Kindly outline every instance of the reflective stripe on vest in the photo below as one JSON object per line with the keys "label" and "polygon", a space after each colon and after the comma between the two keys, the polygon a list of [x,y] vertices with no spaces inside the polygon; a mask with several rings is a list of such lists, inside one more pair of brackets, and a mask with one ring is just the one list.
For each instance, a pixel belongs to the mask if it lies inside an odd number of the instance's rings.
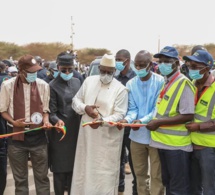
{"label": "reflective stripe on vest", "polygon": [[[163,128],[159,128],[155,131],[151,131],[151,136],[154,141],[159,142],[166,145],[175,146],[186,146],[191,144],[191,139],[190,134],[183,123],[179,125],[171,126]],[[178,115],[177,107],[178,105],[185,86],[187,83],[191,88],[194,93],[194,87],[190,81],[186,78],[184,76],[180,78],[170,87],[170,89],[165,93],[167,94],[169,98],[168,102],[163,100],[158,106],[158,111],[156,115],[156,118],[161,118],[172,117]]]}
{"label": "reflective stripe on vest", "polygon": [[199,114],[195,114],[195,119],[199,120],[200,121],[206,121],[210,120],[213,113],[213,109],[215,104],[215,92],[212,97],[209,105],[208,108],[206,116],[203,116]]}
{"label": "reflective stripe on vest", "polygon": [[171,97],[167,107],[163,115],[162,115],[158,113],[156,114],[156,118],[164,118],[168,116],[169,116],[170,111],[173,105],[175,99],[181,86],[182,85],[184,80],[181,78],[180,77],[179,82],[174,92]]}
{"label": "reflective stripe on vest", "polygon": [[171,135],[186,136],[190,134],[190,132],[188,131],[182,131],[180,130],[168,129],[169,130],[165,129],[158,128],[156,131],[161,133]]}
{"label": "reflective stripe on vest", "polygon": [[[194,121],[197,122],[203,122],[215,119],[215,83],[213,83],[202,96],[199,100],[196,106],[195,111]],[[192,132],[191,135],[191,139],[194,144],[210,147],[215,147],[215,131],[213,132]]]}

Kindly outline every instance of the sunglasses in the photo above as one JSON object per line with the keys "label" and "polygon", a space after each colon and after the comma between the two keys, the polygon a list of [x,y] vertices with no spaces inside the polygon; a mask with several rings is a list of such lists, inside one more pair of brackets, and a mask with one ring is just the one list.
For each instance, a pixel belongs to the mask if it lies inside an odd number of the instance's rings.
{"label": "sunglasses", "polygon": [[63,73],[65,73],[69,72],[69,73],[73,72],[73,68],[66,68],[68,69],[63,69],[59,70]]}

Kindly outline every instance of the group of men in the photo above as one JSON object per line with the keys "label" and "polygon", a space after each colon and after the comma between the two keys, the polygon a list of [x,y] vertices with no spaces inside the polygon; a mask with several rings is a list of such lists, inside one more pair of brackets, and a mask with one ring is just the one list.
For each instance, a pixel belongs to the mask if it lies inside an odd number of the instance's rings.
{"label": "group of men", "polygon": [[[212,195],[215,191],[215,154],[214,145],[215,93],[214,78],[210,71],[214,59],[207,50],[199,48],[190,56],[184,56],[190,79],[180,72],[179,54],[174,47],[166,46],[158,53],[153,56],[158,59],[158,66],[160,75],[150,71],[153,65],[151,53],[143,49],[137,53],[134,60],[134,71],[130,66],[131,57],[129,51],[123,49],[118,51],[115,56],[106,54],[102,57],[99,68],[99,75],[87,77],[82,83],[75,75],[72,55],[65,53],[58,55],[52,72],[52,79],[48,82],[37,78],[37,72],[42,68],[32,55],[23,55],[18,62],[18,75],[2,83],[0,94],[0,109],[1,115],[7,122],[7,132],[12,133],[42,127],[41,130],[13,136],[8,138],[8,155],[15,182],[15,195],[28,195],[28,169],[27,164],[29,153],[31,158],[37,195],[50,195],[50,185],[48,175],[48,167],[53,172],[54,180],[54,190],[56,195],[63,195],[66,185],[70,195],[122,195],[125,189],[124,162],[125,150],[129,152],[128,156],[133,176],[132,195],[201,195]],[[64,127],[68,128],[65,138],[59,142],[61,135],[55,127]],[[116,68],[120,73],[115,76]]]}

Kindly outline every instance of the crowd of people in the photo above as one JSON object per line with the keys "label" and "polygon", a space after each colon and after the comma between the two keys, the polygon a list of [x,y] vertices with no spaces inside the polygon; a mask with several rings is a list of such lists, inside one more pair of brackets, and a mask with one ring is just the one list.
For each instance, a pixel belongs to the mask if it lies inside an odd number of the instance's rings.
{"label": "crowd of people", "polygon": [[[74,55],[67,52],[62,52],[56,56],[56,60],[43,62],[40,56],[24,55],[15,63],[9,60],[0,60],[0,135],[11,133],[17,133],[16,135],[0,139],[0,195],[4,195],[7,179],[7,159],[8,157],[15,183],[15,195],[29,195],[28,176],[28,160],[32,163],[35,185],[37,195],[50,195],[50,183],[48,175],[49,169],[53,174],[53,183],[55,195],[63,195],[66,189],[69,195],[123,195],[125,191],[125,162],[129,162],[133,178],[132,185],[132,195],[215,195],[215,142],[214,138],[215,126],[215,82],[213,69],[214,61],[212,56],[203,46],[197,45],[192,50],[190,55],[182,56],[185,64],[181,65],[177,49],[171,46],[164,47],[160,52],[153,55],[147,50],[141,50],[134,57],[134,69],[130,67],[131,59],[129,51],[124,49],[119,50],[115,55],[104,54],[101,59],[99,67],[99,75],[89,76],[85,78],[74,67]],[[66,127],[66,135],[60,142],[61,136],[59,128]],[[39,131],[22,132],[40,127]],[[117,70],[120,74],[115,74]]]}

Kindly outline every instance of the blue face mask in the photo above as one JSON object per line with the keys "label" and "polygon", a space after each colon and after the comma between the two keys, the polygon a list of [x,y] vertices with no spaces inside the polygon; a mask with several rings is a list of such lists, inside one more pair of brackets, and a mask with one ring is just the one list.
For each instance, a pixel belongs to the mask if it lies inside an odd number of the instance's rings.
{"label": "blue face mask", "polygon": [[32,83],[36,81],[37,76],[37,72],[33,73],[27,73],[26,81],[29,83]]}
{"label": "blue face mask", "polygon": [[67,75],[67,74],[61,72],[60,76],[61,76],[62,79],[66,81],[70,80],[73,76],[73,72]]}
{"label": "blue face mask", "polygon": [[58,71],[54,71],[53,76],[55,79],[59,74],[59,72]]}
{"label": "blue face mask", "polygon": [[116,69],[120,71],[120,72],[124,70],[125,66],[122,64],[125,62],[120,61],[116,61]]}
{"label": "blue face mask", "polygon": [[191,79],[198,80],[203,78],[204,74],[200,74],[200,71],[204,69],[204,68],[200,70],[193,70],[189,69],[189,75]]}
{"label": "blue face mask", "polygon": [[147,67],[143,69],[137,70],[136,68],[135,71],[136,75],[141,78],[146,77],[148,74],[149,72],[145,69],[147,69],[149,65],[147,65]]}
{"label": "blue face mask", "polygon": [[161,63],[158,67],[162,75],[165,76],[171,74],[173,71],[172,67],[172,63]]}

